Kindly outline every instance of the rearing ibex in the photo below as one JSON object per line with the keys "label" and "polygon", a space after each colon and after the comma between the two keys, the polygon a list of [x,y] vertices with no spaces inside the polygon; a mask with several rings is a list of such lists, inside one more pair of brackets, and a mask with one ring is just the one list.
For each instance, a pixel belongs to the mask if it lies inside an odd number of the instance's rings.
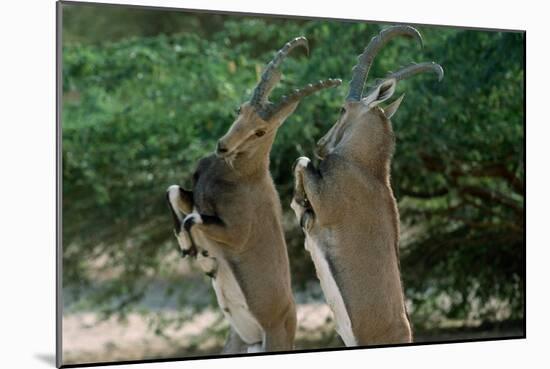
{"label": "rearing ibex", "polygon": [[296,310],[291,289],[289,263],[282,225],[282,213],[280,201],[269,172],[269,155],[277,130],[285,120],[296,108],[302,98],[322,89],[339,85],[342,81],[329,79],[296,91],[276,105],[268,101],[268,96],[280,78],[279,66],[292,49],[299,46],[307,48],[307,39],[299,37],[286,44],[266,67],[250,101],[241,105],[237,118],[228,131],[218,142],[216,152],[200,160],[193,178],[193,191],[187,191],[177,186],[170,186],[167,195],[174,219],[176,235],[183,252],[196,257],[203,270],[211,277],[219,305],[230,323],[231,329],[223,353],[286,350],[293,348],[296,325]]}
{"label": "rearing ibex", "polygon": [[307,157],[298,158],[295,167],[295,195],[291,205],[306,235],[305,247],[311,253],[324,294],[335,316],[336,329],[347,346],[412,342],[412,334],[405,303],[399,267],[398,245],[399,231],[399,214],[390,183],[390,164],[394,148],[394,136],[390,119],[401,103],[403,95],[384,109],[379,105],[393,96],[397,82],[418,73],[428,71],[435,72],[441,80],[444,70],[436,63],[424,63],[407,66],[379,81],[365,95],[361,93],[374,57],[389,40],[397,36],[413,37],[422,43],[420,32],[409,26],[395,26],[384,30],[370,41],[353,70],[349,93],[338,120],[317,145],[317,155],[321,160],[317,169]]}

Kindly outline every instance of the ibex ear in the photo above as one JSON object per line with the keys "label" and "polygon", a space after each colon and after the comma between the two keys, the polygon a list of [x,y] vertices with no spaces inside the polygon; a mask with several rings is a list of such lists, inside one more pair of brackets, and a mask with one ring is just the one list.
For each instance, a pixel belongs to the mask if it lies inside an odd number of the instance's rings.
{"label": "ibex ear", "polygon": [[385,116],[389,119],[393,116],[398,109],[405,95],[406,94],[402,94],[399,98],[394,101],[385,108],[384,107],[384,112]]}
{"label": "ibex ear", "polygon": [[394,94],[396,85],[396,81],[393,77],[392,79],[385,80],[376,87],[370,94],[363,98],[363,102],[370,108],[374,107],[386,100],[390,98]]}

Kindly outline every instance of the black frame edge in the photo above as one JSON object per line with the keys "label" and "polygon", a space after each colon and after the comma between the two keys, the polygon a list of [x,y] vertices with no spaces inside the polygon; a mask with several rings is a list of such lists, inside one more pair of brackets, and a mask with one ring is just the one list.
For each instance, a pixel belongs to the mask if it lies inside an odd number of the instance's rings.
{"label": "black frame edge", "polygon": [[143,364],[152,363],[177,362],[218,359],[227,359],[243,357],[265,356],[289,354],[303,354],[323,352],[344,352],[354,350],[362,350],[391,348],[404,347],[411,347],[449,344],[478,343],[513,340],[526,339],[525,332],[524,335],[494,338],[486,338],[466,339],[450,341],[441,341],[413,343],[364,346],[328,348],[297,350],[293,351],[264,352],[262,353],[253,353],[209,355],[199,356],[152,359],[122,361],[100,362],[92,363],[70,364],[62,365],[61,368],[71,368],[92,367],[114,365]]}
{"label": "black frame edge", "polygon": [[62,6],[63,2],[57,1],[55,9],[56,13],[56,69],[55,73],[56,77],[56,165],[56,320],[56,346],[55,365],[59,368],[63,365],[62,350],[62,320],[63,316],[62,261],[62,205],[62,156],[61,152],[62,144],[61,116],[62,112]]}
{"label": "black frame edge", "polygon": [[353,22],[367,22],[379,24],[395,24],[400,22],[308,16],[280,14],[254,13],[208,9],[199,9],[168,7],[148,5],[90,2],[67,0],[56,0],[56,7],[56,172],[56,368],[72,368],[154,363],[203,360],[276,355],[344,351],[362,349],[374,349],[398,347],[410,347],[464,343],[477,343],[527,339],[526,282],[526,251],[527,247],[526,218],[527,214],[526,209],[527,162],[526,137],[527,130],[526,125],[526,86],[527,82],[526,75],[526,30],[518,29],[505,29],[422,23],[405,23],[410,25],[432,27],[449,27],[466,30],[519,33],[523,34],[524,53],[523,58],[524,84],[523,114],[524,132],[524,178],[525,182],[524,197],[524,245],[523,253],[525,266],[524,275],[524,302],[523,335],[492,338],[482,338],[400,344],[312,349],[257,353],[248,353],[228,355],[208,355],[151,359],[103,362],[71,364],[63,364],[62,355],[62,329],[63,307],[62,284],[62,151],[62,127],[61,123],[62,101],[62,10],[63,4],[114,7],[123,7],[148,10],[207,13],[212,14],[250,16],[314,20]]}
{"label": "black frame edge", "polygon": [[453,28],[480,31],[506,32],[519,33],[525,32],[525,30],[519,29],[514,29],[462,26],[456,25],[407,22],[399,22],[386,20],[384,21],[369,19],[358,19],[340,18],[312,16],[285,14],[256,13],[252,12],[234,11],[210,9],[205,8],[199,9],[192,8],[146,5],[111,3],[91,2],[87,2],[71,0],[58,0],[61,4],[74,5],[104,6],[107,7],[122,7],[146,10],[171,11],[182,12],[189,12],[213,14],[224,15],[249,16],[309,20],[320,20],[333,21],[350,22],[354,23],[363,22],[392,25],[397,24],[406,24],[414,26],[437,27]]}

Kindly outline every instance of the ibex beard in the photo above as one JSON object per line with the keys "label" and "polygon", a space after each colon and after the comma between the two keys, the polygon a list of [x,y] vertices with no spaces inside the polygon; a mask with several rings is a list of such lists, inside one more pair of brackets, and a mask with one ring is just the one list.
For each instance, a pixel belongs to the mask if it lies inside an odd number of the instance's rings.
{"label": "ibex beard", "polygon": [[307,47],[307,39],[299,37],[286,44],[266,67],[250,101],[241,105],[236,119],[228,131],[218,142],[216,152],[200,160],[193,176],[193,191],[187,191],[178,186],[171,186],[166,196],[174,218],[175,232],[183,254],[195,257],[203,269],[211,278],[220,308],[230,324],[230,331],[223,353],[289,350],[293,349],[296,326],[296,309],[291,289],[289,263],[282,225],[282,211],[281,204],[269,171],[269,154],[278,128],[294,111],[302,98],[322,89],[339,85],[340,80],[327,80],[296,90],[278,104],[269,103],[267,97],[280,78],[279,66],[289,52],[297,46]]}
{"label": "ibex beard", "polygon": [[444,70],[435,63],[416,64],[403,68],[379,81],[363,96],[363,86],[375,55],[389,40],[399,35],[422,40],[416,29],[406,26],[396,26],[384,30],[369,43],[353,70],[349,93],[338,120],[317,145],[317,155],[321,160],[317,169],[307,157],[300,157],[295,164],[295,194],[291,205],[305,233],[305,247],[311,254],[325,297],[335,316],[336,329],[347,346],[392,344],[412,342],[412,332],[406,307],[399,265],[399,213],[390,182],[390,167],[395,141],[390,119],[397,110],[402,100],[403,95],[383,109],[379,105],[393,96],[397,82],[410,76],[427,71],[434,72],[442,79]]}

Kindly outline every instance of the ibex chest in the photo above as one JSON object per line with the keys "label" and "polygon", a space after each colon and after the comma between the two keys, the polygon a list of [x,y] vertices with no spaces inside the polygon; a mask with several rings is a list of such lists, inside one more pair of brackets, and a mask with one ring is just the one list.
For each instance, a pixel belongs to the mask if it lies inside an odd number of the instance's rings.
{"label": "ibex chest", "polygon": [[218,265],[215,277],[211,280],[217,299],[219,305],[224,315],[239,335],[246,343],[251,344],[262,343],[263,330],[254,316],[249,309],[246,298],[229,263],[221,257],[217,257]]}
{"label": "ibex chest", "polygon": [[351,321],[340,289],[333,273],[334,263],[327,254],[321,244],[316,238],[306,234],[305,243],[305,247],[310,253],[315,266],[317,276],[320,281],[321,287],[328,304],[333,312],[336,326],[336,330],[343,340],[346,346],[356,346],[356,340],[352,330]]}

